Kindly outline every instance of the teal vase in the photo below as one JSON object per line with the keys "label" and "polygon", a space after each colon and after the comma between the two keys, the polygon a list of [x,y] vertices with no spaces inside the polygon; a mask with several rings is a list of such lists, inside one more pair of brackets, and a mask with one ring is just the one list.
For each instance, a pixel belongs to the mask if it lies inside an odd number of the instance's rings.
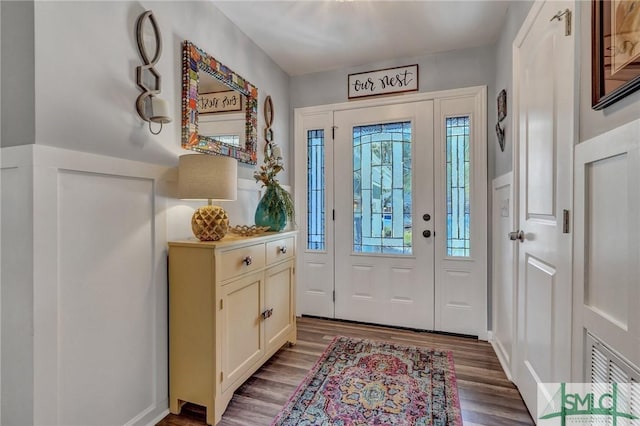
{"label": "teal vase", "polygon": [[254,219],[257,226],[267,226],[271,229],[269,230],[278,232],[285,228],[287,221],[286,211],[282,202],[278,196],[276,189],[272,186],[268,186],[263,196],[259,202],[256,210]]}

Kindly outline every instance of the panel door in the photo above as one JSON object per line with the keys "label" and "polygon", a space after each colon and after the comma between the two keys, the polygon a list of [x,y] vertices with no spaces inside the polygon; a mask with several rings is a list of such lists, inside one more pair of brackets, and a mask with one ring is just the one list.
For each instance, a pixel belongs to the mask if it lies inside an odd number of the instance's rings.
{"label": "panel door", "polygon": [[260,272],[245,277],[221,286],[221,302],[219,319],[221,320],[221,338],[220,345],[222,376],[222,392],[229,388],[247,369],[261,358],[264,352],[264,345],[262,321],[262,308],[264,304],[264,273]]}
{"label": "panel door", "polygon": [[573,9],[573,1],[553,1],[534,5],[526,22],[531,23],[520,43],[516,45],[516,91],[519,158],[519,223],[522,237],[518,247],[517,365],[516,383],[530,412],[536,418],[537,383],[570,381],[571,322],[571,235],[563,232],[563,210],[570,211],[572,204],[572,156],[574,141],[574,35],[565,35],[566,14],[561,20],[550,20],[560,10]]}
{"label": "panel door", "polygon": [[264,311],[269,312],[268,317],[264,320],[265,328],[266,349],[269,350],[275,347],[280,347],[284,342],[293,325],[295,315],[293,302],[295,293],[294,288],[295,282],[293,278],[293,269],[294,265],[293,260],[280,265],[267,269],[265,273],[265,306]]}
{"label": "panel door", "polygon": [[335,314],[337,318],[373,323],[427,329],[434,329],[434,263],[433,218],[434,214],[433,153],[433,101],[419,102],[340,111],[334,114],[336,130],[334,150],[335,178],[334,192],[335,202]]}

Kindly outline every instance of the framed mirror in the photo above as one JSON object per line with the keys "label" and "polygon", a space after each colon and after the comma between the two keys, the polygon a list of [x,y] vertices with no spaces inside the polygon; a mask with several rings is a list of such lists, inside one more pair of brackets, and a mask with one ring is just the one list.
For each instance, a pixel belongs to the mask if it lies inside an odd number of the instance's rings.
{"label": "framed mirror", "polygon": [[206,153],[233,157],[242,162],[250,164],[257,164],[257,107],[258,89],[245,79],[190,42],[186,40],[183,45],[182,137],[182,148]]}

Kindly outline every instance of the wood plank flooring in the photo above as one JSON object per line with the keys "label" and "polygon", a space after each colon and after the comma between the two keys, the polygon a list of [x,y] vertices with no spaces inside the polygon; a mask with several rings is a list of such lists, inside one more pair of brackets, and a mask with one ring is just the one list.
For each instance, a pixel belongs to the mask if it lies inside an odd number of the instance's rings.
{"label": "wood plank flooring", "polygon": [[[534,424],[516,388],[506,377],[490,344],[475,339],[401,330],[390,328],[311,318],[298,318],[298,343],[291,347],[284,347],[238,389],[223,416],[219,426],[252,426],[269,425],[335,335],[385,340],[410,345],[445,349],[453,352],[464,426],[517,426]],[[206,425],[204,408],[187,404],[180,415],[168,415],[157,425],[162,426],[187,426]]]}

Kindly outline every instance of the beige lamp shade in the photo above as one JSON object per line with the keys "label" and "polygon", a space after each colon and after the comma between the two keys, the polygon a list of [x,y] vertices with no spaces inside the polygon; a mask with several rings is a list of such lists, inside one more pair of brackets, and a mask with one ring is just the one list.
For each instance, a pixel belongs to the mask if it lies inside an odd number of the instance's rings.
{"label": "beige lamp shade", "polygon": [[178,186],[178,197],[182,199],[208,199],[225,201],[228,200],[236,200],[237,196],[237,160],[230,157],[226,157],[201,154],[190,154],[179,157]]}
{"label": "beige lamp shade", "polygon": [[195,236],[202,241],[213,241],[220,240],[228,232],[229,222],[227,214],[222,207],[211,205],[211,200],[237,200],[237,160],[230,157],[224,157],[201,154],[190,154],[179,157],[178,184],[178,196],[182,199],[208,199],[209,203],[195,211],[192,218],[192,230]]}

